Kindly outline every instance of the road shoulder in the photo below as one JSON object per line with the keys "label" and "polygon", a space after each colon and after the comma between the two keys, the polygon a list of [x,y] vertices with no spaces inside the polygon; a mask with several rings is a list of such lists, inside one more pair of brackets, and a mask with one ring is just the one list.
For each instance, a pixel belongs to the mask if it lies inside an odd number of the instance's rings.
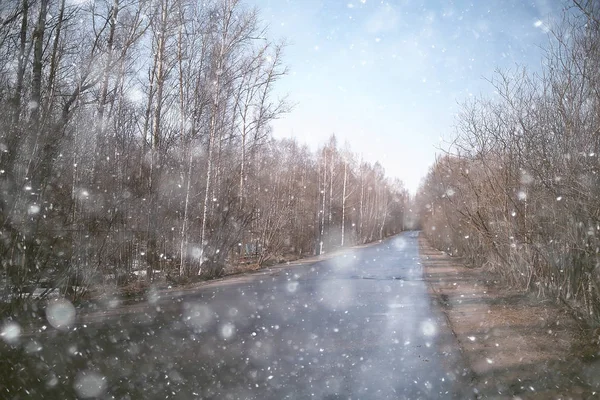
{"label": "road shoulder", "polygon": [[200,281],[183,285],[151,285],[136,297],[123,301],[117,293],[108,293],[101,297],[92,299],[89,303],[90,307],[78,310],[78,323],[84,324],[104,322],[108,319],[125,315],[132,315],[141,313],[165,303],[169,304],[184,296],[197,294],[202,291],[214,289],[222,289],[229,286],[243,284],[263,277],[280,274],[282,270],[312,266],[318,263],[323,262],[342,255],[346,252],[378,245],[384,241],[394,239],[394,235],[383,240],[378,240],[368,243],[340,248],[320,255],[312,255],[288,262],[277,264],[262,268],[243,270],[214,279]]}
{"label": "road shoulder", "polygon": [[471,370],[475,381],[474,389],[480,398],[583,399],[598,396],[597,390],[600,386],[600,364],[589,360],[582,345],[582,326],[568,312],[549,300],[522,293],[499,284],[482,268],[465,268],[459,261],[431,247],[424,237],[419,235],[419,249],[425,278],[431,293],[441,305],[450,326],[460,346],[465,361]]}

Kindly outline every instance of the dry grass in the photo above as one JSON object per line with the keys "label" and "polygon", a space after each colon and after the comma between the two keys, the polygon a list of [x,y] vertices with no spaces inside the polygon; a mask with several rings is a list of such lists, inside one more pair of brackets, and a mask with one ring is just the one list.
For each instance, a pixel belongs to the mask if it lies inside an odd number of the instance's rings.
{"label": "dry grass", "polygon": [[466,268],[457,260],[432,248],[422,236],[419,241],[425,277],[433,293],[440,301],[461,346],[464,357],[477,379],[477,389],[481,398],[528,398],[583,399],[595,396],[595,391],[600,388],[600,375],[595,374],[600,368],[595,362],[598,346],[589,340],[588,333],[576,319],[565,309],[553,302],[504,286],[482,268]]}
{"label": "dry grass", "polygon": [[229,275],[233,275],[247,272],[251,272],[260,270],[262,268],[259,264],[255,263],[245,264],[247,263],[242,263],[234,265],[230,265],[225,268],[225,276]]}

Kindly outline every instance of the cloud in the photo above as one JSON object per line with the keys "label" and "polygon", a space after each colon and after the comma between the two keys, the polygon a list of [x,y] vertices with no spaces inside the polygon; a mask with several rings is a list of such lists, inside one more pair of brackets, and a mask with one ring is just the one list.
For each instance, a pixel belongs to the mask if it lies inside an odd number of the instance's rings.
{"label": "cloud", "polygon": [[389,4],[384,4],[377,8],[367,19],[365,25],[365,30],[371,34],[377,34],[390,32],[396,30],[399,24],[399,13],[394,7]]}

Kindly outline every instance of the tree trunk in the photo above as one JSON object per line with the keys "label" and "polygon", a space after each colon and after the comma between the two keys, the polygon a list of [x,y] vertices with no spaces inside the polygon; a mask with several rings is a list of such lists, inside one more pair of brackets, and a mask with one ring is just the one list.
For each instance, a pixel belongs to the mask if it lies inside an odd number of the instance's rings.
{"label": "tree trunk", "polygon": [[324,156],[323,179],[323,188],[321,192],[322,196],[321,220],[320,229],[319,255],[323,253],[324,230],[325,224],[325,211],[326,199],[327,177],[327,154],[328,153],[324,152]]}
{"label": "tree trunk", "polygon": [[201,268],[205,258],[205,252],[206,248],[205,244],[206,236],[206,231],[211,189],[211,182],[213,170],[213,161],[214,143],[216,135],[218,114],[220,106],[219,102],[220,92],[221,74],[219,73],[222,67],[222,63],[224,54],[224,42],[225,38],[223,38],[220,46],[219,59],[217,65],[217,71],[215,83],[215,91],[209,129],[209,139],[207,157],[205,194],[204,198],[203,207],[201,233],[200,241],[201,251],[199,266]]}
{"label": "tree trunk", "polygon": [[358,234],[361,242],[364,242],[363,233],[364,208],[364,169],[362,163],[362,158],[361,156],[360,165],[360,190],[359,211],[359,215]]}
{"label": "tree trunk", "polygon": [[37,24],[34,33],[34,55],[32,73],[32,85],[31,100],[32,110],[31,119],[32,125],[36,130],[38,129],[41,101],[41,90],[42,78],[43,60],[44,40],[47,11],[49,0],[40,0],[40,9]]}
{"label": "tree trunk", "polygon": [[101,142],[104,131],[104,120],[105,108],[108,92],[109,81],[112,64],[114,40],[119,9],[119,0],[113,0],[113,4],[110,11],[109,21],[109,32],[107,40],[106,63],[103,70],[103,74],[98,105],[98,138]]}
{"label": "tree trunk", "polygon": [[[48,80],[48,86],[50,93],[48,97],[52,100],[54,98],[55,84],[56,75],[61,54],[59,54],[59,47],[61,36],[63,22],[64,18],[65,4],[65,0],[61,0],[59,8],[58,22],[55,28],[54,41],[53,40],[52,53],[50,63],[50,70]],[[46,119],[50,109],[50,105],[48,103],[45,109],[45,116],[42,118]]]}
{"label": "tree trunk", "polygon": [[29,56],[26,54],[27,36],[28,25],[29,7],[29,0],[22,0],[22,19],[19,40],[19,50],[16,83],[13,104],[14,108],[13,121],[13,125],[16,127],[19,123],[21,112],[21,105],[25,71],[26,67],[26,58]]}
{"label": "tree trunk", "polygon": [[346,195],[347,173],[347,162],[344,162],[344,175],[343,180],[342,201],[342,211],[341,232],[341,245],[343,248],[345,237],[344,238],[345,233],[345,213]]}
{"label": "tree trunk", "polygon": [[161,1],[161,12],[157,43],[155,76],[156,88],[156,94],[155,98],[152,122],[152,129],[149,182],[149,192],[150,204],[148,217],[147,234],[147,252],[152,253],[147,256],[149,263],[146,276],[147,280],[151,282],[154,269],[154,264],[158,260],[157,255],[156,222],[158,210],[158,193],[155,193],[157,180],[154,175],[159,173],[161,161],[161,154],[160,150],[161,142],[161,121],[163,102],[163,93],[166,77],[166,66],[165,53],[167,29],[168,7],[168,0]]}

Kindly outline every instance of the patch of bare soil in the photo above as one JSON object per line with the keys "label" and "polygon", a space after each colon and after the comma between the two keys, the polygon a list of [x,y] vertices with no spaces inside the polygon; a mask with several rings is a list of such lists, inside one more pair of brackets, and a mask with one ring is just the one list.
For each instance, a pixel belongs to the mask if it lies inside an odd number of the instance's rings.
{"label": "patch of bare soil", "polygon": [[464,359],[473,372],[475,393],[479,399],[584,399],[600,397],[600,362],[597,340],[593,340],[591,332],[567,310],[550,300],[537,298],[533,295],[514,290],[495,281],[493,276],[481,268],[466,268],[457,260],[431,247],[422,235],[419,239],[420,254],[424,269],[424,276],[432,293],[439,302],[460,345]]}

